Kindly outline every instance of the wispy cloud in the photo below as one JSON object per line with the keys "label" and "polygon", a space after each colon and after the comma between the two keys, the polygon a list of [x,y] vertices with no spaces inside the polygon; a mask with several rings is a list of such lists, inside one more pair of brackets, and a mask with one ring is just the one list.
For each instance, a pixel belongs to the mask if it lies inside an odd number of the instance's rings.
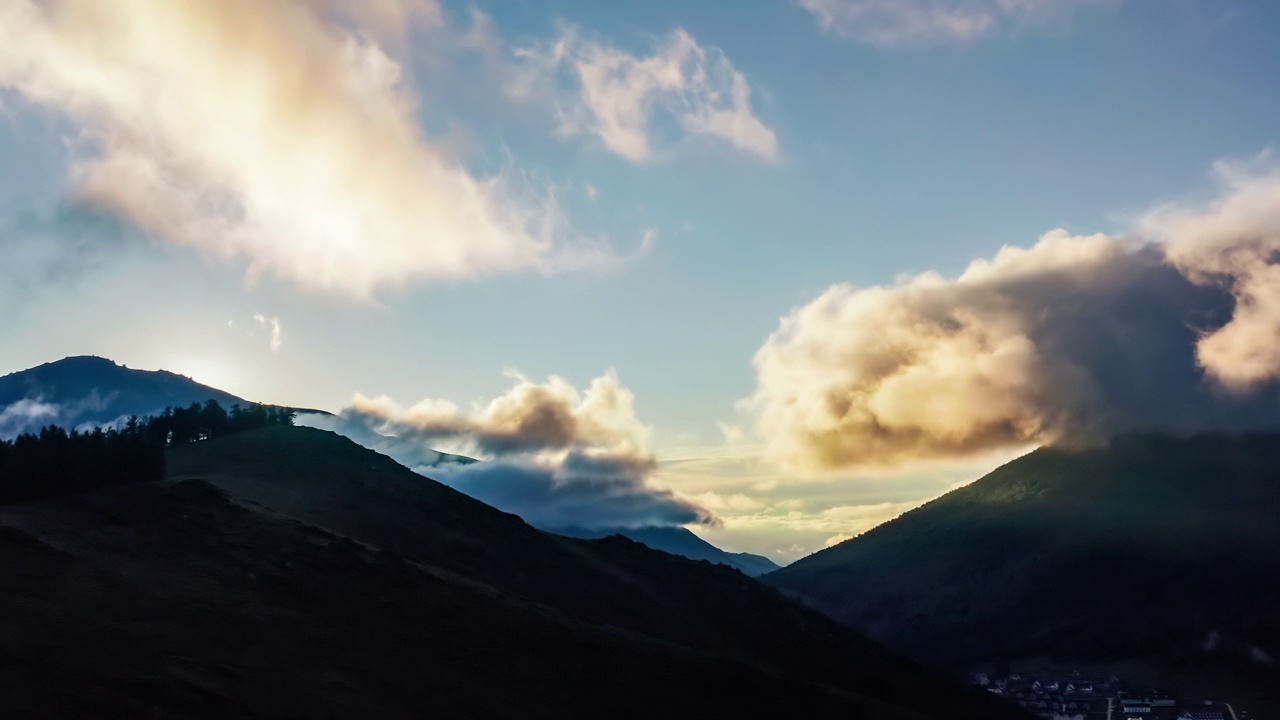
{"label": "wispy cloud", "polygon": [[842,536],[846,539],[855,536],[893,519],[925,502],[925,500],[893,503],[888,502],[860,505],[839,505],[814,511],[793,510],[782,512],[761,512],[749,515],[732,516],[725,519],[725,530],[767,528],[781,532],[787,531],[804,533],[814,537],[823,536],[824,545],[833,537]]}
{"label": "wispy cloud", "polygon": [[611,151],[635,163],[653,159],[659,150],[683,138],[704,137],[723,141],[744,152],[769,160],[778,159],[779,151],[775,131],[755,115],[751,101],[752,90],[746,78],[718,48],[700,45],[691,34],[678,27],[657,44],[650,55],[638,56],[603,41],[587,38],[580,27],[564,25],[555,41],[517,50],[512,95],[525,98],[540,97],[548,93],[557,100],[562,135],[595,135]]}
{"label": "wispy cloud", "polygon": [[0,406],[0,439],[9,439],[24,433],[33,433],[48,425],[84,431],[90,431],[98,427],[110,427],[124,421],[124,418],[115,418],[105,421],[94,419],[110,406],[118,393],[112,392],[102,395],[95,389],[84,396],[71,401],[53,402],[40,393]]}
{"label": "wispy cloud", "polygon": [[969,43],[989,35],[1003,26],[1037,24],[1067,17],[1084,6],[1106,4],[1117,0],[796,0],[798,5],[813,14],[823,29],[834,34],[877,46],[890,47]]}
{"label": "wispy cloud", "polygon": [[269,316],[259,313],[254,315],[254,320],[263,328],[269,332],[270,340],[270,348],[272,352],[278,352],[282,345],[282,326],[278,316]]}
{"label": "wispy cloud", "polygon": [[33,432],[45,425],[56,424],[59,418],[63,414],[60,406],[37,399],[27,398],[10,404],[0,409],[0,439],[7,439],[26,432]]}
{"label": "wispy cloud", "polygon": [[160,4],[138,0],[7,0],[0,5],[0,88],[14,89],[27,102],[60,111],[80,127],[71,170],[80,197],[121,214],[161,238],[221,256],[247,259],[251,277],[270,273],[305,287],[367,298],[378,289],[429,280],[472,278],[500,272],[571,267],[580,248],[599,249],[573,238],[551,192],[511,171],[477,178],[418,128],[419,101],[405,75],[405,32],[416,25],[436,26],[441,18],[434,1],[410,0],[340,3],[329,0],[174,0]]}

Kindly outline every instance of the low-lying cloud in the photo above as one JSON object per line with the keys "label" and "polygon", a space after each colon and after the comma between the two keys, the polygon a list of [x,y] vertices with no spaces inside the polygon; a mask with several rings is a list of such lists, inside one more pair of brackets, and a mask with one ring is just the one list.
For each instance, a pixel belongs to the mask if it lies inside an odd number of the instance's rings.
{"label": "low-lying cloud", "polygon": [[628,527],[673,526],[714,523],[715,515],[695,502],[649,484],[648,479],[655,467],[652,459],[594,454],[572,451],[559,458],[507,458],[467,465],[442,465],[430,471],[430,476],[491,505],[519,515],[531,523],[544,528],[581,527],[586,529]]}
{"label": "low-lying cloud", "polygon": [[968,43],[989,35],[1002,26],[1040,23],[1067,16],[1085,6],[1106,4],[1117,0],[797,0],[797,4],[812,14],[824,30],[859,42],[886,47]]}
{"label": "low-lying cloud", "polygon": [[557,101],[561,135],[595,135],[612,152],[635,163],[652,159],[658,150],[685,137],[713,138],[768,161],[778,158],[778,143],[774,131],[756,116],[751,104],[751,88],[746,78],[718,48],[700,45],[690,33],[678,27],[662,40],[649,56],[638,56],[604,42],[587,38],[576,26],[564,25],[555,41],[516,51],[510,90],[515,97],[526,98],[549,95]]}
{"label": "low-lying cloud", "polygon": [[975,261],[955,280],[930,272],[887,286],[858,288],[838,284],[786,317],[756,355],[757,391],[745,404],[756,414],[757,429],[773,457],[795,468],[824,469],[890,465],[927,458],[950,458],[1033,444],[1092,441],[1138,427],[1184,432],[1280,427],[1280,402],[1272,382],[1280,372],[1280,270],[1274,262],[1280,243],[1280,177],[1227,165],[1219,170],[1228,188],[1221,199],[1203,206],[1171,205],[1150,213],[1133,237],[1074,236],[1058,229],[1029,248],[1006,247],[989,260]]}
{"label": "low-lying cloud", "polygon": [[21,434],[34,432],[47,425],[56,424],[63,413],[58,405],[36,399],[26,398],[0,408],[0,440],[7,440]]}
{"label": "low-lying cloud", "polygon": [[247,259],[251,278],[268,272],[304,287],[362,297],[414,281],[462,279],[532,268],[549,270],[580,265],[579,252],[593,258],[600,250],[570,238],[552,193],[527,185],[517,172],[475,177],[418,128],[419,103],[401,59],[407,29],[441,22],[435,0],[383,0],[345,4],[330,0],[171,0],[161,3],[138,0],[4,0],[0,5],[0,89],[12,89],[28,103],[62,113],[78,127],[80,137],[71,145],[71,176],[80,199],[114,211],[161,238],[224,257]]}
{"label": "low-lying cloud", "polygon": [[86,432],[101,428],[107,429],[121,425],[128,418],[110,415],[104,416],[104,412],[108,412],[116,395],[109,392],[105,397],[94,390],[81,398],[64,402],[54,402],[42,395],[21,398],[6,404],[0,404],[0,440],[9,440],[23,434],[37,433],[46,426],[54,426]]}
{"label": "low-lying cloud", "polygon": [[[367,445],[371,440],[366,431],[389,437],[371,439],[385,452],[422,473],[540,526],[633,527],[717,522],[712,511],[651,481],[658,464],[646,446],[650,430],[635,416],[634,397],[612,371],[592,381],[584,392],[558,376],[539,383],[512,372],[513,387],[502,396],[465,410],[447,401],[427,400],[406,408],[385,397],[369,398],[359,394],[330,426]],[[436,447],[481,459],[476,463],[442,462]]]}

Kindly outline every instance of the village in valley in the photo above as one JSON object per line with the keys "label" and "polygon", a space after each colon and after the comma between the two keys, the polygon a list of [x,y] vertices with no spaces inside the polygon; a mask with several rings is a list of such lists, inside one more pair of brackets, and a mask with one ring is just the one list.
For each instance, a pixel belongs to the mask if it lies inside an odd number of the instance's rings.
{"label": "village in valley", "polygon": [[1002,676],[996,673],[983,671],[971,674],[970,681],[992,693],[1006,698],[1039,717],[1048,720],[1256,720],[1248,711],[1224,702],[1176,697],[1170,693],[1128,685],[1115,676],[1091,677],[1075,671],[1060,675],[1028,673],[1012,673]]}

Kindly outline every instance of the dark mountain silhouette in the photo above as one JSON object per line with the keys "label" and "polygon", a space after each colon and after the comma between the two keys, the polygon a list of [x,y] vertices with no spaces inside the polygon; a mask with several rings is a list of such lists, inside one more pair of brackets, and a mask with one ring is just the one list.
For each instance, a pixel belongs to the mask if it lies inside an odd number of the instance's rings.
{"label": "dark mountain silhouette", "polygon": [[571,537],[587,539],[597,539],[615,535],[620,535],[654,549],[696,560],[703,560],[732,567],[754,577],[776,570],[779,566],[767,558],[747,553],[729,553],[713,545],[686,528],[678,527],[604,528],[592,529],[577,527],[545,528],[551,532]]}
{"label": "dark mountain silhouette", "polygon": [[145,416],[157,413],[167,407],[181,407],[213,400],[228,408],[235,404],[248,405],[245,401],[231,394],[199,383],[187,377],[166,371],[147,371],[131,369],[100,357],[79,355],[0,377],[0,438],[14,436],[21,432],[38,430],[45,425],[56,425],[69,429],[87,425],[101,425],[123,420],[131,416]]}
{"label": "dark mountain silhouette", "polygon": [[1280,654],[1280,435],[1177,437],[1137,434],[1119,437],[1105,447],[1085,450],[1043,448],[1006,465],[983,478],[855,538],[801,560],[765,578],[769,584],[803,595],[821,610],[911,656],[958,668],[978,663],[1048,655],[1065,660],[1138,658],[1163,673],[1192,668],[1274,688],[1280,678],[1271,659]]}
{"label": "dark mountain silhouette", "polygon": [[[303,603],[270,610],[290,618],[305,638],[277,637],[319,674],[320,695],[366,693],[414,707],[453,707],[456,714],[507,716],[625,716],[681,714],[684,703],[745,715],[793,713],[849,717],[1014,718],[1021,714],[998,699],[900,657],[733,569],[658,552],[620,536],[587,541],[550,534],[422,476],[337,434],[310,428],[283,427],[256,430],[172,449],[167,462],[174,487],[151,492],[208,495],[207,482],[234,501],[216,501],[193,522],[211,543],[230,543],[247,572],[268,575],[274,591]],[[194,661],[250,677],[254,671],[231,654]],[[269,530],[222,530],[223,514],[281,534],[275,545],[259,536]],[[337,657],[367,673],[359,676],[323,667]],[[336,568],[322,586],[307,573],[312,564]],[[350,636],[330,626],[332,616],[354,625]],[[416,693],[439,693],[428,706]],[[364,597],[348,607],[337,599]],[[388,593],[397,583],[413,589]],[[205,599],[196,608],[218,603]]]}
{"label": "dark mountain silhouette", "polygon": [[768,573],[772,572],[780,567],[767,557],[745,552],[729,553],[728,554],[742,571],[754,577],[758,577]]}
{"label": "dark mountain silhouette", "polygon": [[[12,438],[23,432],[36,432],[48,424],[70,429],[121,424],[131,416],[147,417],[170,407],[180,408],[213,400],[229,411],[234,405],[248,406],[253,404],[228,392],[199,383],[189,377],[163,370],[149,371],[130,368],[97,356],[74,356],[0,377],[0,439]],[[304,425],[316,425],[335,430],[372,449],[401,458],[414,467],[428,467],[440,464],[476,462],[471,458],[432,450],[415,441],[381,435],[356,422],[323,410],[291,407]]]}
{"label": "dark mountain silhouette", "polygon": [[710,706],[731,712],[895,719],[919,717],[764,667],[586,622],[288,518],[247,510],[207,483],[132,484],[65,499],[0,508],[0,561],[5,569],[0,604],[4,632],[0,634],[0,686],[6,718],[78,718],[537,718],[662,717]]}

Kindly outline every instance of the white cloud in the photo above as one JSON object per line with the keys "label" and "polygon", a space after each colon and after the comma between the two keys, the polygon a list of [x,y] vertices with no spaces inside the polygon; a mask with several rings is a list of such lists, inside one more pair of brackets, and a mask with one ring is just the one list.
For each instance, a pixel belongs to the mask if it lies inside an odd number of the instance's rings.
{"label": "white cloud", "polygon": [[0,439],[7,439],[23,433],[33,432],[45,425],[56,424],[62,413],[62,408],[58,405],[31,398],[26,398],[0,408]]}
{"label": "white cloud", "polygon": [[823,30],[864,43],[887,47],[939,44],[954,44],[971,42],[988,35],[1003,25],[1040,23],[1068,16],[1084,6],[1110,3],[1115,0],[797,0],[797,4],[814,15]]}
{"label": "white cloud", "polygon": [[645,453],[651,430],[635,416],[633,393],[621,384],[616,373],[611,371],[593,380],[583,393],[562,377],[553,376],[543,383],[537,383],[513,370],[507,374],[515,383],[506,393],[486,403],[477,403],[469,412],[448,401],[429,398],[405,409],[384,395],[373,399],[359,394],[353,399],[350,412],[382,424],[383,429],[396,434],[409,433],[422,438],[464,442],[461,450],[489,457],[529,451],[559,451],[568,448],[588,448],[602,452],[630,455]]}
{"label": "white cloud", "polygon": [[80,137],[74,145],[72,175],[81,197],[125,216],[164,239],[224,257],[247,259],[251,278],[267,272],[306,287],[368,298],[376,289],[420,281],[469,278],[524,269],[550,270],[582,264],[551,193],[527,186],[517,172],[475,178],[420,130],[418,101],[397,58],[408,26],[441,22],[435,2],[424,0],[379,0],[369,3],[340,3],[333,0],[172,0],[160,3],[137,0],[5,0],[0,5],[0,87],[16,90],[27,102],[62,112],[79,126]]}
{"label": "white cloud", "polygon": [[1005,248],[991,262],[977,261],[955,282],[928,272],[896,286],[859,289],[839,284],[787,317],[755,356],[759,388],[748,405],[757,412],[758,430],[775,458],[786,464],[809,468],[882,465],[1044,441],[1061,435],[1074,407],[1091,406],[1096,393],[1087,374],[1071,362],[1045,353],[1030,336],[1039,311],[1050,302],[1030,296],[1049,289],[1040,279],[1061,276],[1069,283],[1070,293],[1098,293],[1115,280],[1106,268],[1128,255],[1122,242],[1105,236],[1077,237],[1058,232],[1047,235],[1032,249]]}
{"label": "white cloud", "polygon": [[270,333],[270,348],[272,352],[278,352],[282,345],[282,327],[278,316],[269,316],[259,313],[254,315],[254,319],[259,325]]}
{"label": "white cloud", "polygon": [[86,432],[98,427],[108,427],[121,423],[125,418],[118,418],[106,423],[83,420],[86,415],[100,415],[109,405],[117,394],[113,392],[103,396],[95,389],[73,402],[55,403],[48,402],[42,397],[28,397],[0,407],[0,439],[7,439],[25,433],[35,433],[48,424],[70,429],[75,428]]}
{"label": "white cloud", "polygon": [[1265,153],[1253,163],[1219,162],[1214,171],[1224,190],[1219,198],[1203,207],[1190,207],[1174,204],[1159,208],[1144,218],[1143,231],[1166,242],[1170,260],[1199,284],[1228,287],[1236,302],[1231,319],[1220,327],[1207,330],[1197,343],[1196,354],[1202,367],[1226,386],[1239,391],[1280,378],[1280,238],[1280,169],[1275,168],[1269,153]]}
{"label": "white cloud", "polygon": [[807,305],[792,311],[756,354],[757,391],[745,404],[772,458],[793,467],[819,470],[899,464],[933,458],[942,460],[1045,443],[1096,441],[1132,429],[1186,432],[1270,430],[1280,425],[1280,172],[1267,154],[1253,163],[1219,163],[1216,172],[1223,186],[1216,200],[1201,204],[1175,203],[1155,209],[1139,220],[1134,237],[1074,236],[1058,229],[1030,248],[1004,247],[992,259],[975,261],[955,280],[928,272],[888,286],[858,288],[836,284]]}
{"label": "white cloud", "polygon": [[358,394],[341,416],[376,432],[400,438],[386,446],[394,458],[422,457],[422,446],[443,443],[445,449],[483,458],[484,462],[466,465],[440,465],[413,468],[542,527],[572,526],[595,527],[702,524],[716,523],[713,509],[654,483],[657,462],[647,446],[652,429],[640,422],[635,413],[633,393],[611,371],[593,380],[583,392],[558,376],[540,384],[512,371],[513,387],[499,397],[465,410],[446,400],[427,399],[407,408],[384,396],[372,399]]}
{"label": "white cloud", "polygon": [[749,81],[718,48],[701,46],[687,31],[678,28],[670,33],[649,56],[640,57],[603,42],[586,39],[576,26],[564,26],[554,43],[516,51],[516,65],[511,90],[516,97],[531,98],[549,90],[559,100],[560,132],[567,136],[585,134],[597,136],[609,150],[635,163],[652,159],[659,148],[682,137],[711,137],[769,161],[779,156],[776,133],[753,113]]}

